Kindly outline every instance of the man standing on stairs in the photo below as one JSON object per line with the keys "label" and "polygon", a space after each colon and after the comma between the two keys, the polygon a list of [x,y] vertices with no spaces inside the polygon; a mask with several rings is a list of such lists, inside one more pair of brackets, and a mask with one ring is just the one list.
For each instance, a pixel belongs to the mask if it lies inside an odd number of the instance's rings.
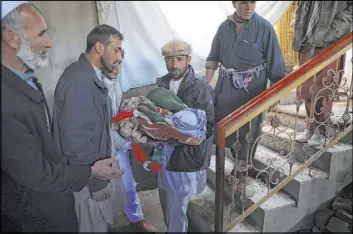
{"label": "man standing on stairs", "polygon": [[175,147],[167,147],[169,152],[167,154],[161,169],[158,173],[158,183],[160,200],[164,217],[168,232],[187,232],[188,228],[188,220],[186,214],[187,208],[191,197],[202,192],[206,186],[207,180],[206,170],[210,165],[214,132],[214,94],[212,88],[203,77],[198,76],[190,64],[192,49],[188,43],[180,40],[172,40],[165,45],[161,50],[164,57],[168,73],[164,76],[157,79],[157,85],[173,91],[189,108],[204,110],[206,113],[207,122],[206,139],[199,145],[179,145]]}
{"label": "man standing on stairs", "polygon": [[[116,156],[118,166],[125,171],[124,175],[122,176],[122,180],[124,187],[124,191],[120,191],[119,180],[112,181],[112,185],[117,193],[112,195],[112,199],[121,199],[122,195],[121,192],[125,193],[127,197],[127,202],[124,206],[124,211],[132,226],[136,227],[137,231],[146,232],[156,232],[155,227],[148,223],[143,218],[142,207],[136,189],[136,184],[131,167],[129,156],[129,149],[131,149],[131,143],[119,135],[119,133],[110,129],[111,140],[112,144],[112,155]],[[103,81],[105,86],[108,90],[108,95],[110,102],[112,112],[112,116],[116,116],[118,114],[121,102],[122,92],[118,79],[120,68],[124,54],[122,50],[122,56],[118,63],[114,65],[111,73],[104,73],[106,77]]]}
{"label": "man standing on stairs", "polygon": [[[216,123],[261,93],[267,88],[268,80],[273,84],[281,79],[285,76],[285,67],[283,57],[274,28],[270,23],[255,12],[256,1],[231,1],[236,10],[234,14],[229,16],[219,27],[213,40],[211,49],[205,66],[206,70],[206,79],[210,82],[217,68],[219,67],[219,77],[215,89],[215,105]],[[246,134],[250,132],[252,140],[250,148],[252,158],[256,150],[257,144],[253,145],[253,143],[259,136],[261,131],[260,126],[262,119],[262,114],[251,121],[251,127],[247,124],[231,135],[226,138],[226,146],[231,148],[233,157],[237,158],[235,168],[237,172],[241,172],[245,166],[247,155],[247,148]],[[236,173],[240,178],[240,184],[244,185],[244,173]],[[236,142],[241,148],[233,147]],[[231,174],[234,175],[234,169]]]}
{"label": "man standing on stairs", "polygon": [[2,92],[2,119],[1,179],[2,183],[1,190],[1,232],[13,231],[18,232],[78,232],[78,225],[74,207],[74,199],[72,193],[80,190],[87,185],[90,179],[97,178],[103,179],[121,176],[121,170],[109,166],[114,160],[110,158],[100,161],[96,161],[89,165],[70,165],[57,148],[50,133],[50,116],[42,86],[34,75],[34,71],[48,65],[47,51],[52,47],[52,42],[48,33],[48,27],[42,15],[37,7],[25,1],[1,1],[2,48],[1,52]]}
{"label": "man standing on stairs", "polygon": [[[352,30],[352,1],[299,1],[296,9],[294,28],[293,50],[299,53],[299,66],[303,65],[317,54],[337,41]],[[307,124],[307,129],[296,137],[297,142],[307,142],[310,147],[322,147],[325,142],[325,137],[327,130],[326,126],[329,124],[330,113],[332,109],[333,101],[331,97],[339,85],[342,77],[335,79],[334,75],[330,70],[337,72],[344,69],[345,59],[345,54],[327,66],[317,74],[298,87],[297,92],[297,98],[304,99],[306,112]]]}

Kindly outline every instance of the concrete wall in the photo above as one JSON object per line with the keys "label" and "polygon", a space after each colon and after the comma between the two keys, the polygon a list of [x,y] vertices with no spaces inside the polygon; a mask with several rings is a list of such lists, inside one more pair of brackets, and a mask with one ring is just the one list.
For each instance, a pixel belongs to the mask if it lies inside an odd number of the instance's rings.
{"label": "concrete wall", "polygon": [[49,34],[51,35],[53,43],[53,47],[49,52],[49,66],[37,72],[37,76],[44,87],[45,94],[52,113],[53,96],[56,84],[64,69],[71,63],[78,59],[80,53],[84,52],[86,45],[86,38],[88,34],[98,23],[97,9],[94,1],[30,1],[33,3],[40,9],[47,22],[49,29]]}

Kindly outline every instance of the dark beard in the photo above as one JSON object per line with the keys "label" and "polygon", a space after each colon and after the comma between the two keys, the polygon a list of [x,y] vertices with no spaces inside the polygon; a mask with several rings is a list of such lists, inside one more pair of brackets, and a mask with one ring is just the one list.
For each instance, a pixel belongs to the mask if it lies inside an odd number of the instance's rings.
{"label": "dark beard", "polygon": [[[188,65],[186,61],[186,67],[184,71],[182,71],[179,77],[175,78],[172,77],[173,80],[179,80],[183,77],[185,76],[188,71]],[[175,70],[173,68],[169,70],[170,73]]]}
{"label": "dark beard", "polygon": [[103,66],[103,70],[106,72],[104,73],[111,73],[113,70],[113,65],[110,69],[107,63],[103,57],[102,55],[100,58],[100,61]]}

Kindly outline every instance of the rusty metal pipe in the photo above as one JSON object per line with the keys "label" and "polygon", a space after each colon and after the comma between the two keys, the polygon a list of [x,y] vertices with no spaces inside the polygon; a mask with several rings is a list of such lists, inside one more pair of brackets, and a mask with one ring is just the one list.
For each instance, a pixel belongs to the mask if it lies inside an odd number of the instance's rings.
{"label": "rusty metal pipe", "polygon": [[215,206],[215,216],[214,231],[217,232],[223,232],[223,208],[224,186],[224,178],[225,156],[225,132],[223,126],[219,126],[217,123],[217,130],[216,155],[216,183]]}

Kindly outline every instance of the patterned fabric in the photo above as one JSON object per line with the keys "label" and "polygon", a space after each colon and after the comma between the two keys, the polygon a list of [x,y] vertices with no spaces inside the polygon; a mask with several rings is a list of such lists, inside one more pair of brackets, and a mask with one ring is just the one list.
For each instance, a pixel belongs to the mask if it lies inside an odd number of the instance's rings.
{"label": "patterned fabric", "polygon": [[151,166],[150,164],[151,162],[155,163],[159,163],[159,164],[163,162],[166,158],[168,153],[168,149],[167,146],[161,143],[160,143],[154,147],[152,157],[148,159],[151,161],[146,161],[143,166],[145,169],[145,170],[149,171],[151,170]]}
{"label": "patterned fabric", "polygon": [[164,123],[154,123],[148,122],[143,118],[138,117],[137,119],[139,123],[139,128],[142,132],[150,137],[155,140],[160,141],[167,141],[171,139],[177,140],[179,142],[184,144],[193,145],[198,145],[202,142],[199,138],[191,136],[190,136],[182,132],[178,129],[174,127],[172,127]]}
{"label": "patterned fabric", "polygon": [[[158,172],[161,167],[161,163],[165,160],[167,152],[167,144],[175,144],[176,141],[182,143],[190,145],[199,145],[206,137],[206,127],[207,121],[205,111],[189,108],[170,90],[163,88],[156,88],[149,93],[146,98],[141,96],[124,101],[119,113],[113,117],[113,130],[118,131],[121,136],[133,143],[131,146],[136,158],[143,166],[148,171]],[[148,141],[148,143],[154,145],[154,149],[152,157],[147,157],[141,148],[137,143],[147,143],[147,139],[141,132],[155,140]],[[168,140],[175,139],[173,143]]]}
{"label": "patterned fabric", "polygon": [[266,68],[266,64],[262,64],[262,65],[257,66],[244,71],[238,71],[234,69],[228,69],[223,66],[224,65],[221,66],[219,71],[221,75],[230,79],[232,79],[233,84],[235,88],[240,89],[244,88],[249,94],[249,92],[247,88],[250,84],[253,79],[254,78],[255,78],[259,79],[260,75],[259,76],[260,72]]}
{"label": "patterned fabric", "polygon": [[190,108],[188,108],[183,110],[176,113],[170,117],[169,117],[173,122],[174,126],[181,132],[189,136],[196,137],[202,141],[206,138],[206,124],[207,122],[206,115],[205,111],[201,110],[197,110]]}

